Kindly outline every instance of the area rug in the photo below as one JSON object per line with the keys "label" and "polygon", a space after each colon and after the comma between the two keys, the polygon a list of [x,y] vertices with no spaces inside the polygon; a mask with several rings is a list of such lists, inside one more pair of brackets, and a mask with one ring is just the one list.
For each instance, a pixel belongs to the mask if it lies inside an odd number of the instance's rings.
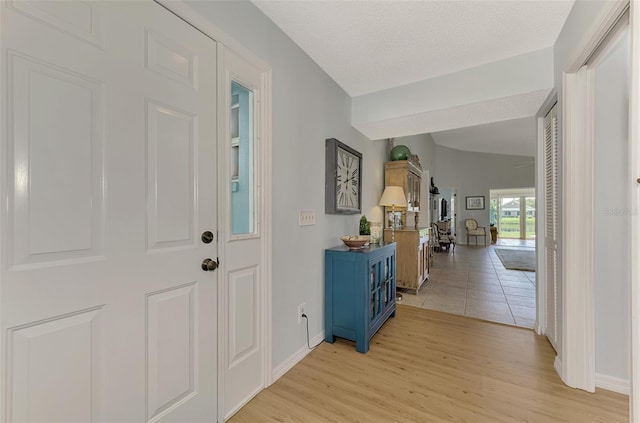
{"label": "area rug", "polygon": [[529,271],[535,271],[535,250],[525,249],[511,249],[495,248],[495,251],[506,269]]}

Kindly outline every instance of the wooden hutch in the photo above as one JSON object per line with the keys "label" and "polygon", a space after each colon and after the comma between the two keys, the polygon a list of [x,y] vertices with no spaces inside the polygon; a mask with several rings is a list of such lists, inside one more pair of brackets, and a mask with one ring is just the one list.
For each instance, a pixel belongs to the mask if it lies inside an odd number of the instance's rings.
{"label": "wooden hutch", "polygon": [[[416,293],[427,278],[429,273],[431,252],[429,247],[430,227],[419,227],[420,194],[422,171],[419,160],[410,160],[390,161],[385,163],[385,186],[402,186],[407,200],[407,205],[403,207],[396,207],[396,212],[401,212],[401,227],[395,229],[393,235],[388,216],[391,211],[391,207],[385,207],[385,219],[384,242],[391,242],[394,235],[397,246],[397,273],[396,277],[397,287],[402,288],[413,289]],[[428,207],[428,198],[425,203]]]}

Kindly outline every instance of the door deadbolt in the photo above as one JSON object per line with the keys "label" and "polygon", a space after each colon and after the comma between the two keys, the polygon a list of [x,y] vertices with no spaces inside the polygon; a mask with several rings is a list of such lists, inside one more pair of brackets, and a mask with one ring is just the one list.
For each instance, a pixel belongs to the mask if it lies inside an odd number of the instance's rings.
{"label": "door deadbolt", "polygon": [[205,258],[207,259],[204,259],[201,265],[202,270],[205,271],[213,271],[217,269],[219,265],[219,261],[218,257],[215,261],[210,258]]}
{"label": "door deadbolt", "polygon": [[208,244],[212,242],[214,238],[214,236],[212,232],[210,231],[206,231],[202,233],[201,238],[202,242],[206,244]]}

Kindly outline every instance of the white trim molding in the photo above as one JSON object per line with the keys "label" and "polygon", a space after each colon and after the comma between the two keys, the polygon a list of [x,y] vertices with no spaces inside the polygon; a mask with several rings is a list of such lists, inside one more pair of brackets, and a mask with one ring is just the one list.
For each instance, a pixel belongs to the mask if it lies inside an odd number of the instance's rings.
{"label": "white trim molding", "polygon": [[[546,272],[545,243],[546,213],[538,213],[536,229],[537,234],[536,240],[536,320],[534,329],[539,336],[545,333],[547,328],[546,315],[547,306],[546,301]],[[536,206],[536,210],[546,210],[545,193],[545,143],[544,116],[537,118],[537,145],[535,162]]]}
{"label": "white trim molding", "polygon": [[630,382],[631,381],[611,376],[596,373],[595,377],[596,387],[603,389],[626,395],[630,395]]}
{"label": "white trim molding", "polygon": [[[630,74],[631,78],[630,85],[630,143],[629,166],[632,178],[640,178],[640,28],[640,3],[633,1],[630,6],[631,66]],[[640,261],[631,258],[631,355],[630,418],[630,422],[640,422],[640,272]],[[631,222],[631,248],[630,257],[635,258],[640,257],[640,183],[632,180],[630,188],[630,203],[632,211],[630,218]]]}
{"label": "white trim molding", "polygon": [[244,398],[230,410],[227,414],[222,420],[218,419],[217,422],[223,422],[227,420],[236,413],[242,408],[252,399],[264,389],[260,387],[247,394],[245,398]]}
{"label": "white trim molding", "polygon": [[271,69],[270,65],[261,59],[235,39],[210,22],[210,20],[192,8],[181,0],[153,0],[161,5],[215,41],[223,44],[235,53],[263,69]]}
{"label": "white trim molding", "polygon": [[606,2],[603,10],[599,18],[595,20],[592,26],[587,32],[589,36],[585,37],[580,46],[574,50],[571,60],[567,61],[568,65],[564,71],[568,73],[575,73],[586,63],[596,51],[609,32],[624,13],[629,6],[630,0],[616,0]]}
{"label": "white trim molding", "polygon": [[553,362],[554,368],[559,375],[562,375],[562,363],[561,358],[557,355],[554,360],[554,364]]}
{"label": "white trim molding", "polygon": [[272,150],[272,68],[263,68],[261,76],[262,92],[261,118],[262,126],[262,172],[263,214],[262,219],[263,235],[261,247],[263,255],[263,277],[265,294],[264,301],[263,327],[265,350],[264,362],[265,380],[265,388],[273,383],[272,372],[273,362],[272,355],[273,351],[272,294],[272,232],[273,218],[272,191],[273,187]]}
{"label": "white trim molding", "polygon": [[[273,369],[272,376],[272,381],[275,382],[276,381],[285,374],[297,364],[312,351],[307,345],[305,345],[295,352],[281,363]],[[315,336],[310,340],[310,345],[316,345],[324,340],[324,331]]]}
{"label": "white trim molding", "polygon": [[561,378],[567,385],[591,392],[595,391],[595,339],[593,263],[593,232],[584,228],[593,228],[593,175],[592,98],[588,93],[588,72],[585,65],[577,73],[563,74],[563,115],[564,119],[562,149],[562,194],[561,198],[562,210],[562,296],[563,314],[561,340],[562,369]]}

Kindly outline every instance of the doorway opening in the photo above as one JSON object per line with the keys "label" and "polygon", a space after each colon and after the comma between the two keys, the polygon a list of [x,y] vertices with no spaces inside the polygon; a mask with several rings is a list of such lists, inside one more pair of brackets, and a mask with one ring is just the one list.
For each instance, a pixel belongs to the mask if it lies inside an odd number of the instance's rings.
{"label": "doorway opening", "polygon": [[536,229],[536,201],[534,188],[524,188],[520,189],[494,189],[490,190],[490,224],[496,227],[497,231],[498,244],[517,245],[535,247]]}

